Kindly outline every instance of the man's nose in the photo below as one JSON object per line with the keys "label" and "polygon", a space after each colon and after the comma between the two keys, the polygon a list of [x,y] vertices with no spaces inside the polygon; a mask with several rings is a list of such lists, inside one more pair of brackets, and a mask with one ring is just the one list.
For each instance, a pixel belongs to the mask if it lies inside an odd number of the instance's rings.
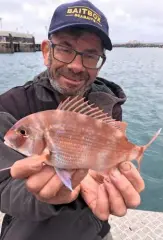
{"label": "man's nose", "polygon": [[81,55],[77,55],[74,60],[70,63],[68,64],[68,68],[72,70],[73,70],[74,74],[75,73],[81,72],[85,70],[85,68],[82,63],[82,56]]}

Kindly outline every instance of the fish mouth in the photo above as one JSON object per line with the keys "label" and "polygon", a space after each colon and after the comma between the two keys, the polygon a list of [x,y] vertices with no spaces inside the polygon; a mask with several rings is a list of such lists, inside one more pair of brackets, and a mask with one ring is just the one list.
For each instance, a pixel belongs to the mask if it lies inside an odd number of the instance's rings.
{"label": "fish mouth", "polygon": [[24,152],[23,150],[23,152],[19,150],[12,144],[8,141],[7,142],[5,139],[4,144],[10,148],[11,148],[17,152],[23,154],[25,156],[31,156],[28,152]]}
{"label": "fish mouth", "polygon": [[18,151],[13,144],[8,141],[6,141],[5,139],[4,144],[10,148],[11,148],[16,151]]}
{"label": "fish mouth", "polygon": [[9,141],[5,140],[4,143],[5,145],[11,148],[13,148],[13,146]]}

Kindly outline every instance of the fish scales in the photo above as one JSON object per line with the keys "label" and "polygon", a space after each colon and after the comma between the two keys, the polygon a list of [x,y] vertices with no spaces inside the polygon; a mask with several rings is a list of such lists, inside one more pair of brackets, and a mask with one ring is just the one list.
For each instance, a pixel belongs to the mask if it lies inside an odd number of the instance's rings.
{"label": "fish scales", "polygon": [[[42,125],[44,126],[48,126],[46,130],[49,134],[44,138],[46,138],[48,147],[52,153],[52,162],[56,167],[61,168],[69,169],[84,168],[91,168],[98,171],[99,167],[101,171],[114,166],[115,162],[115,158],[121,162],[122,157],[119,156],[123,153],[128,153],[128,149],[136,147],[135,145],[127,141],[127,139],[123,132],[119,128],[115,128],[114,124],[107,124],[99,120],[93,119],[86,115],[81,115],[75,112],[71,112],[59,110],[56,110],[54,114],[52,109],[44,113],[46,114],[45,121]],[[129,154],[124,154],[123,161],[127,160]],[[40,119],[42,117],[37,117]],[[108,157],[110,161],[108,162]]]}
{"label": "fish scales", "polygon": [[[80,167],[87,168],[91,166],[90,155],[93,162],[99,153],[99,147],[101,151],[108,149],[106,144],[108,140],[107,135],[101,133],[102,126],[102,122],[99,120],[91,119],[85,115],[80,115],[74,112],[67,112],[60,110],[49,110],[41,113],[36,113],[29,123],[32,124],[33,120],[36,122],[36,130],[40,124],[41,128],[41,132],[39,131],[40,136],[44,134],[49,150],[53,153],[52,161],[55,166],[61,168],[66,168],[71,169]],[[75,153],[77,148],[79,152]],[[102,130],[106,133],[105,129]]]}
{"label": "fish scales", "polygon": [[[107,143],[109,139],[107,134],[102,134],[101,129],[106,133],[107,126],[104,127],[102,122],[99,120],[95,120],[90,122],[90,117],[83,115],[81,116],[74,112],[65,112],[57,110],[54,118],[60,119],[55,121],[55,124],[52,125],[53,117],[48,119],[51,121],[47,124],[50,126],[50,129],[47,128],[46,131],[49,134],[46,136],[48,144],[48,147],[51,151],[56,156],[52,157],[53,164],[57,167],[62,168],[66,168],[71,169],[80,167],[84,168],[88,168],[92,165],[99,154],[99,148],[101,153],[103,151],[108,152],[108,147]],[[104,158],[107,158],[106,153]],[[66,123],[64,122],[66,118]],[[59,157],[55,157],[58,155]],[[93,162],[92,164],[91,159]]]}

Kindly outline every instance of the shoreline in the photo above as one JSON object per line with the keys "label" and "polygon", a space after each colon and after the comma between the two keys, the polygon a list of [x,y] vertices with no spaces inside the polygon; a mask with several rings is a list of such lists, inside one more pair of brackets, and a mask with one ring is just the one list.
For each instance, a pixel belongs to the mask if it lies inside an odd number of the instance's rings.
{"label": "shoreline", "polygon": [[[0,54],[6,53],[10,53],[25,52],[34,52],[41,51],[41,44],[39,43],[15,43],[15,42],[12,44],[8,42],[0,42]],[[113,42],[113,48],[163,48],[163,43],[143,43],[134,43],[130,42],[132,43],[120,43],[114,44]]]}
{"label": "shoreline", "polygon": [[113,44],[114,49],[115,47],[126,48],[163,48],[163,42],[162,44],[154,43],[124,43],[120,44]]}

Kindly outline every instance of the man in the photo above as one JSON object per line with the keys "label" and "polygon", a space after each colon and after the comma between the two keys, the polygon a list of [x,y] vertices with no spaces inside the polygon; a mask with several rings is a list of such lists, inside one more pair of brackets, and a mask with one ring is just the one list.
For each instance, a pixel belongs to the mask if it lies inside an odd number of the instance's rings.
{"label": "man", "polygon": [[136,169],[131,163],[124,163],[111,170],[106,180],[101,175],[94,171],[77,170],[72,177],[73,190],[72,192],[64,186],[55,173],[53,168],[42,164],[48,157],[48,153],[44,152],[41,156],[35,156],[26,158],[20,154],[3,144],[3,137],[6,131],[19,119],[31,113],[49,109],[56,109],[60,102],[70,96],[80,95],[85,97],[90,103],[94,103],[106,112],[110,114],[117,120],[122,120],[122,110],[121,105],[125,102],[126,97],[122,89],[116,84],[98,77],[97,76],[106,59],[104,51],[112,49],[112,44],[108,34],[108,24],[106,19],[102,12],[98,9],[89,1],[79,1],[71,3],[60,5],[55,11],[50,24],[48,40],[42,42],[42,49],[45,67],[47,65],[47,70],[35,77],[33,81],[29,81],[23,86],[16,87],[8,91],[0,96],[0,126],[1,138],[0,149],[1,153],[0,160],[0,168],[8,167],[12,165],[10,175],[6,173],[0,174],[1,211],[6,213],[2,228],[1,239],[6,240],[16,239],[17,240],[33,240],[37,239],[60,240],[67,239],[90,240],[111,239],[109,232],[110,228],[108,221],[109,215],[112,214],[119,216],[123,216],[129,207],[137,207],[140,203],[140,198],[139,194],[144,188],[144,183]]}

